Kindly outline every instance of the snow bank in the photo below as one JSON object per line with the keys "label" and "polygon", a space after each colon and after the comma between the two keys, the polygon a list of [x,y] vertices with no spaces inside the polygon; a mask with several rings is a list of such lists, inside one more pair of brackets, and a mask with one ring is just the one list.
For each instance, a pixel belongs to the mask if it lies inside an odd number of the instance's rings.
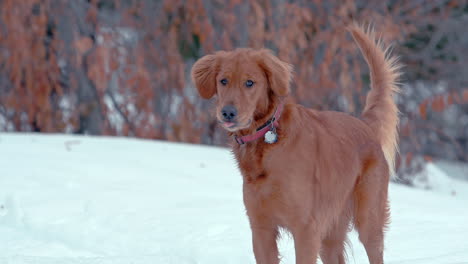
{"label": "snow bank", "polygon": [[[190,263],[254,263],[250,231],[242,202],[241,189],[242,181],[230,152],[226,149],[151,141],[118,138],[0,133],[0,263],[72,264],[77,263],[103,264]],[[467,195],[468,187],[457,184],[457,195],[452,195],[449,191],[437,192],[414,189],[392,184],[390,190],[392,221],[386,240],[386,263],[438,264],[445,263],[468,263]],[[349,263],[367,263],[367,257],[354,232],[351,236],[352,247],[348,251]],[[286,235],[280,244],[284,263],[294,263],[294,248],[290,238]],[[429,173],[437,171],[437,167],[429,168]]]}

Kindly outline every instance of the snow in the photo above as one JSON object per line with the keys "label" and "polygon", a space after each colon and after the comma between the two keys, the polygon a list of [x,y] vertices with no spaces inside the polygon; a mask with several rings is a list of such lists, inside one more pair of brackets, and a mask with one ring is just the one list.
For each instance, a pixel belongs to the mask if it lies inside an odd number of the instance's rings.
{"label": "snow", "polygon": [[[250,230],[242,201],[242,179],[228,149],[153,141],[117,138],[76,136],[0,133],[0,263],[70,264],[79,263],[145,264],[150,263],[204,264],[219,263],[255,263],[252,251]],[[468,263],[468,209],[468,183],[461,181],[451,182],[456,187],[456,192],[418,189],[390,184],[392,222],[387,233],[385,254],[386,264],[420,264]],[[364,250],[353,231],[350,235],[351,247],[347,249],[349,263],[368,263]],[[283,256],[282,263],[294,263],[294,247],[290,236],[284,235],[279,248]],[[432,165],[428,174],[438,173],[442,180],[445,174]]]}
{"label": "snow", "polygon": [[446,175],[452,178],[468,180],[468,164],[466,163],[457,162],[444,160],[439,160],[441,161],[436,161],[435,164],[446,173]]}
{"label": "snow", "polygon": [[[447,165],[440,167],[431,162],[429,162],[423,167],[422,171],[416,174],[413,183],[416,187],[455,196],[461,196],[466,199],[468,199],[468,193],[466,187],[466,181],[459,180],[461,177],[456,172],[463,172],[463,170],[466,170],[466,167],[455,164],[448,168]],[[455,173],[452,172],[456,171]]]}

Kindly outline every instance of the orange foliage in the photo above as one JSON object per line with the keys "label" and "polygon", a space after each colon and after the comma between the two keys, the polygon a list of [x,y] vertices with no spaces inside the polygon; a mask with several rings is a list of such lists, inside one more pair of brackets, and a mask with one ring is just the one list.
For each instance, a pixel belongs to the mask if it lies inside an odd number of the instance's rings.
{"label": "orange foliage", "polygon": [[[187,74],[194,61],[203,55],[222,49],[232,49],[237,47],[270,48],[282,59],[295,66],[292,98],[297,102],[310,107],[345,111],[357,114],[361,111],[369,81],[368,70],[345,28],[355,20],[374,23],[385,42],[398,42],[417,30],[414,21],[423,21],[424,15],[431,19],[437,19],[428,9],[441,1],[427,1],[425,5],[410,5],[405,1],[366,1],[345,0],[322,1],[238,0],[216,1],[188,0],[96,0],[88,1],[24,0],[2,0],[0,6],[0,80],[0,120],[6,120],[6,124],[0,124],[0,130],[89,133],[94,134],[121,135],[198,143],[223,144],[224,133],[219,131],[211,114],[211,103],[202,101],[197,97]],[[424,99],[413,114],[425,120],[434,112],[442,112],[450,105],[468,103],[468,89]],[[414,132],[410,126],[403,124],[402,133],[410,135]],[[457,8],[456,1],[450,1],[450,8]],[[438,18],[445,16],[447,12],[441,12]]]}
{"label": "orange foliage", "polygon": [[43,45],[46,40],[44,35],[49,22],[46,4],[44,8],[36,8],[42,2],[38,0],[21,1],[7,0],[2,2],[0,10],[0,17],[9,23],[2,23],[7,34],[0,34],[0,42],[3,49],[9,51],[3,53],[0,59],[9,75],[10,87],[9,92],[1,94],[0,101],[2,106],[7,109],[14,109],[18,111],[9,111],[8,116],[16,130],[24,129],[23,119],[27,119],[33,127],[40,127],[44,131],[62,130],[65,124],[61,121],[62,115],[61,111],[56,111],[56,105],[51,100],[51,96],[59,96],[63,93],[56,74],[59,70],[55,51],[57,43],[52,39],[47,39],[48,45]]}
{"label": "orange foliage", "polygon": [[419,112],[422,119],[426,119],[427,117],[427,102],[425,101],[419,105]]}

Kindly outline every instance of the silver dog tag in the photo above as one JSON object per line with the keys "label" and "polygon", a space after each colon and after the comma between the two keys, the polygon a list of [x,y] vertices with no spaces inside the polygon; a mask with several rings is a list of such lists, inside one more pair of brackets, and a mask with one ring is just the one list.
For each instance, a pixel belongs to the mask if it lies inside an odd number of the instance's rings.
{"label": "silver dog tag", "polygon": [[271,144],[275,143],[277,142],[277,138],[278,138],[276,133],[275,132],[270,130],[270,131],[267,132],[264,136],[265,142]]}

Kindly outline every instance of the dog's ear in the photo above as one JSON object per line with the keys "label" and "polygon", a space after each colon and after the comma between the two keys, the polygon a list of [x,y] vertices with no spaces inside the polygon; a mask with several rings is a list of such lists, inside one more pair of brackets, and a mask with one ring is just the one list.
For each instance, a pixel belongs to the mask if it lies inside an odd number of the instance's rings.
{"label": "dog's ear", "polygon": [[291,65],[287,63],[282,61],[277,57],[269,50],[265,49],[260,50],[257,58],[259,66],[263,69],[265,73],[268,80],[268,84],[275,94],[279,96],[287,96],[290,91],[290,83],[292,76],[292,71],[293,69]]}
{"label": "dog's ear", "polygon": [[194,83],[201,97],[206,99],[210,99],[216,92],[216,76],[218,72],[219,64],[219,54],[214,54],[212,55],[207,55],[198,60],[193,66],[191,72],[191,76]]}

